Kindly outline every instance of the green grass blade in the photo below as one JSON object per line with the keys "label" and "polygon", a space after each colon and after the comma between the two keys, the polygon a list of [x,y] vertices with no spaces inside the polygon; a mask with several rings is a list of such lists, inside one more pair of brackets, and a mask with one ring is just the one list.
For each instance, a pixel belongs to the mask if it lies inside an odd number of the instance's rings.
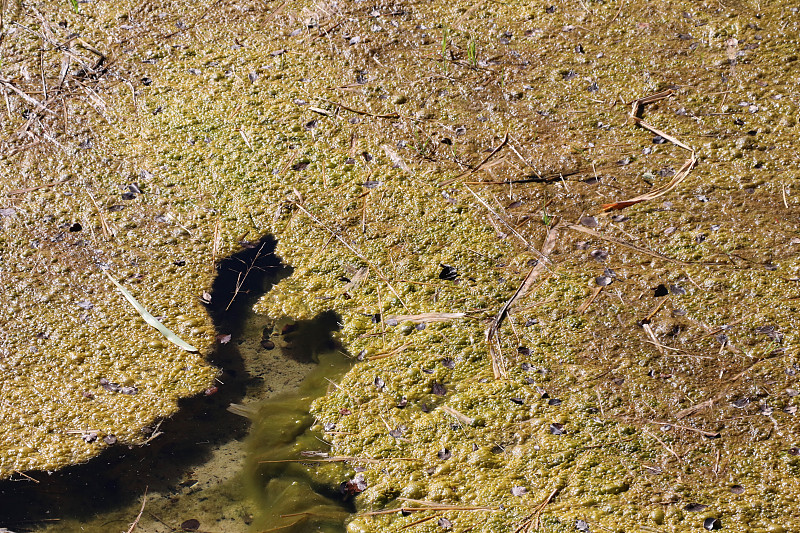
{"label": "green grass blade", "polygon": [[184,341],[147,311],[133,296],[130,292],[125,289],[120,283],[115,280],[107,270],[103,270],[109,278],[147,323],[156,329],[168,340],[179,347],[190,352],[198,352],[198,349]]}

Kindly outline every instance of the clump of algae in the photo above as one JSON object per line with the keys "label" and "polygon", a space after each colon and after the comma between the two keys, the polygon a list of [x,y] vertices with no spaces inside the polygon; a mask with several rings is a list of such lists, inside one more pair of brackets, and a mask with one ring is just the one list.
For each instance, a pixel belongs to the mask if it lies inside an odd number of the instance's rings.
{"label": "clump of algae", "polygon": [[[212,261],[241,242],[271,231],[279,238],[278,253],[295,271],[256,306],[260,312],[303,319],[332,308],[341,315],[343,346],[363,359],[312,410],[336,454],[382,459],[367,470],[350,531],[435,530],[441,518],[475,531],[570,530],[580,519],[594,529],[692,531],[715,517],[730,531],[787,531],[795,527],[798,486],[795,305],[797,163],[791,151],[798,93],[790,74],[797,42],[774,37],[794,16],[781,6],[751,10],[714,4],[570,3],[556,5],[408,3],[386,8],[341,1],[269,8],[197,7],[195,18],[175,14],[165,5],[120,9],[86,5],[83,17],[59,12],[97,48],[115,53],[114,74],[91,88],[109,103],[87,96],[70,100],[86,129],[62,128],[73,158],[58,157],[35,121],[28,129],[43,140],[3,159],[11,189],[70,178],[65,184],[15,195],[5,247],[29,269],[8,274],[17,297],[19,331],[6,341],[22,376],[17,391],[29,391],[28,379],[43,367],[61,388],[79,366],[54,356],[68,351],[35,337],[45,325],[81,347],[79,314],[63,312],[74,296],[65,287],[84,286],[109,306],[113,295],[87,263],[115,260],[129,280],[143,279],[141,299],[155,315],[179,307],[192,341],[207,350],[213,339],[195,297],[208,285]],[[546,275],[517,305],[500,333],[506,378],[494,379],[483,334],[489,321],[531,268],[549,225],[595,213],[603,203],[635,196],[670,179],[685,157],[679,149],[626,121],[626,102],[670,86],[675,96],[647,108],[648,121],[697,149],[701,163],[671,195],[589,223],[597,234],[563,232]],[[206,387],[214,372],[200,361],[155,345],[144,325],[106,310],[89,363],[110,351],[121,372],[136,373],[141,361],[174,362],[173,380],[154,382],[163,404],[128,406],[140,427],[174,409],[174,398]],[[60,464],[90,456],[97,449],[60,433],[53,421],[83,410],[38,396],[48,409],[38,423],[49,439],[3,455],[9,470],[50,467],[34,460],[41,449],[67,449]],[[36,38],[18,33],[2,43],[23,59],[3,75],[28,89],[36,82],[21,69]],[[401,505],[402,499],[492,510],[433,510],[413,515],[368,513]],[[29,439],[37,417],[22,410],[8,440]],[[411,314],[465,312],[466,317],[440,322],[404,320]],[[117,186],[135,182],[144,193],[123,205]],[[132,358],[116,335],[122,326],[135,330],[121,338],[142,345]],[[43,301],[55,267],[67,282]],[[17,116],[27,103],[10,95]],[[7,119],[6,131],[18,128],[23,118]],[[80,222],[81,233],[57,226]]]}

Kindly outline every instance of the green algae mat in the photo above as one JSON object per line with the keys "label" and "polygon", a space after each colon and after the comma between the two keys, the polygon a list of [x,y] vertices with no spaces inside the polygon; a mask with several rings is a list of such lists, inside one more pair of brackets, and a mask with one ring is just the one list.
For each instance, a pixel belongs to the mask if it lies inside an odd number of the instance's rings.
{"label": "green algae mat", "polygon": [[[220,259],[270,233],[279,240],[275,253],[294,271],[257,303],[257,313],[305,320],[332,309],[340,318],[339,341],[359,362],[310,408],[321,449],[284,458],[324,457],[304,467],[320,479],[338,483],[357,508],[347,531],[795,531],[800,529],[800,446],[797,315],[800,298],[800,186],[796,153],[800,12],[788,2],[403,2],[376,4],[361,2],[22,2],[3,1],[0,40],[0,371],[0,476],[18,477],[88,460],[108,446],[146,444],[182,397],[213,391],[218,370],[205,361],[218,339],[206,308]],[[197,351],[182,349],[145,321],[108,275],[156,320]],[[282,518],[274,527],[302,531],[309,514]]]}

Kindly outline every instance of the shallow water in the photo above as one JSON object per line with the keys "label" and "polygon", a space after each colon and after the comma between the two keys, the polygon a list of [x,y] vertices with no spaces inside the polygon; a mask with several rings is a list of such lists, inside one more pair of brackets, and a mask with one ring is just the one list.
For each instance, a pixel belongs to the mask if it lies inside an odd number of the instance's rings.
{"label": "shallow water", "polygon": [[[137,519],[135,532],[202,531],[221,533],[242,533],[295,524],[296,531],[341,531],[349,509],[334,490],[310,481],[314,468],[288,464],[260,465],[259,460],[281,460],[297,449],[325,449],[325,444],[306,431],[312,421],[306,410],[312,399],[325,393],[331,379],[335,379],[349,367],[348,360],[329,337],[338,319],[333,315],[323,315],[314,320],[302,322],[275,321],[250,312],[250,302],[287,271],[273,258],[264,263],[261,277],[250,283],[248,297],[237,300],[234,306],[218,304],[210,309],[220,333],[230,332],[230,339],[223,338],[211,361],[223,370],[216,392],[185,401],[179,414],[153,429],[153,440],[143,447],[129,449],[119,445],[93,461],[51,474],[37,472],[0,483],[0,525],[13,531],[62,532],[126,532]],[[226,303],[230,276],[221,275],[213,293],[217,301]],[[235,260],[226,260],[219,269],[236,273]],[[296,514],[284,519],[279,515]]]}

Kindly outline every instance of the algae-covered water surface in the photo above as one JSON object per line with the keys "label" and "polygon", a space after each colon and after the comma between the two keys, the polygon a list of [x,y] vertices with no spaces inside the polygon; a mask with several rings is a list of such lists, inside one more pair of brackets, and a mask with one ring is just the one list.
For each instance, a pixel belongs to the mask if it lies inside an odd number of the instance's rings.
{"label": "algae-covered water surface", "polygon": [[[387,531],[792,531],[800,529],[800,441],[797,330],[800,230],[798,225],[797,62],[799,11],[789,3],[589,1],[563,2],[233,2],[3,3],[1,28],[0,267],[2,297],[0,471],[11,486],[47,485],[50,471],[144,444],[137,453],[159,455],[163,437],[182,398],[214,402],[229,391],[228,362],[213,355],[233,338],[217,317],[236,303],[276,330],[253,329],[238,338],[257,347],[282,338],[283,325],[332,319],[333,339],[356,363],[310,398],[263,413],[278,426],[295,417],[297,431],[253,427],[251,456],[242,467],[256,477],[221,483],[255,508],[279,509],[266,500],[291,502],[268,517],[244,510],[230,521],[243,532],[336,525],[352,532]],[[292,268],[260,298],[247,283],[259,252]],[[108,279],[104,269],[159,321],[199,351],[181,350],[144,321]],[[211,290],[226,256],[249,249],[222,299]],[[283,363],[260,356],[258,372],[269,375]],[[173,519],[132,527],[157,531],[181,525]],[[128,496],[133,523],[144,490]],[[240,486],[256,487],[249,501]],[[263,249],[266,234],[278,243]]]}

